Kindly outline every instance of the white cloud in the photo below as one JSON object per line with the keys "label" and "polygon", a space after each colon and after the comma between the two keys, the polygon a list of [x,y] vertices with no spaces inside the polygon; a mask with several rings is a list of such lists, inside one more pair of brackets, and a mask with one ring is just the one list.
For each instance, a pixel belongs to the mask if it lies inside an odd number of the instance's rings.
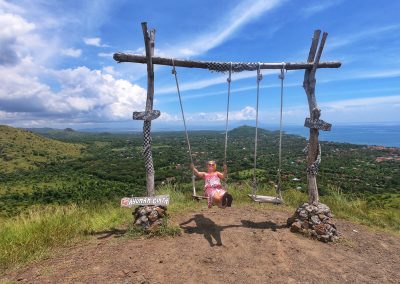
{"label": "white cloud", "polygon": [[82,53],[82,50],[80,49],[66,48],[68,49],[62,49],[61,52],[63,55],[78,58],[76,57],[80,57]]}
{"label": "white cloud", "polygon": [[[201,112],[197,113],[189,113],[185,116],[187,121],[198,122],[225,122],[226,120],[226,112]],[[247,106],[242,109],[237,111],[233,111],[229,112],[229,120],[232,121],[239,121],[254,120],[256,116],[256,111],[253,107]]]}
{"label": "white cloud", "polygon": [[102,52],[98,53],[98,56],[101,57],[112,59],[113,57],[114,52],[113,54],[113,52],[107,53]]}
{"label": "white cloud", "polygon": [[99,47],[105,47],[109,46],[101,43],[101,38],[97,37],[93,38],[83,38],[84,43],[87,45],[89,45]]}
{"label": "white cloud", "polygon": [[[349,99],[318,103],[322,111],[321,119],[334,125],[337,123],[357,123],[380,122],[400,122],[398,114],[400,111],[400,95],[396,95],[392,96],[372,97],[367,98]],[[309,117],[308,106],[306,102],[304,105],[298,105],[284,108],[284,124],[286,123],[303,124],[305,117]],[[273,118],[272,121],[279,122],[279,108],[269,110],[267,114],[269,118]]]}
{"label": "white cloud", "polygon": [[59,81],[60,91],[54,91],[47,85],[39,81],[38,77],[28,73],[24,74],[17,67],[13,69],[0,68],[0,110],[4,113],[24,113],[21,119],[28,117],[39,120],[48,117],[54,117],[65,122],[72,121],[83,122],[88,121],[99,122],[121,120],[130,120],[132,111],[145,109],[146,90],[125,80],[115,79],[112,75],[96,70],[91,70],[86,67],[79,67],[74,69],[56,70],[47,70],[39,74]]}
{"label": "white cloud", "polygon": [[[180,91],[187,91],[203,89],[209,87],[221,84],[227,84],[227,80],[228,76],[227,74],[223,75],[219,75],[219,76],[207,79],[199,80],[188,82],[182,82],[184,83],[179,82],[179,87]],[[236,74],[232,74],[232,86],[238,81],[251,78],[256,78],[256,73],[251,71],[246,71]],[[162,87],[157,90],[157,94],[168,94],[177,92],[176,85],[174,86]],[[262,70],[262,74],[264,75],[277,74],[278,71],[274,70]],[[197,98],[200,96],[193,96]],[[222,92],[217,92],[220,93]]]}
{"label": "white cloud", "polygon": [[[213,48],[219,45],[228,39],[244,25],[257,18],[267,11],[269,11],[279,6],[286,1],[274,0],[246,0],[248,1],[243,1],[232,9],[233,10],[226,12],[227,16],[222,16],[220,21],[212,26],[212,30],[201,35],[196,38],[186,42],[174,45],[174,49],[169,50],[160,53],[178,56],[183,56],[188,57],[204,53]],[[178,47],[183,46],[185,47]]]}
{"label": "white cloud", "polygon": [[385,105],[395,105],[400,106],[400,95],[393,95],[395,96],[390,96],[374,97],[364,98],[352,99],[336,101],[321,103],[320,105],[331,110],[346,109],[364,108],[371,107],[381,107]]}
{"label": "white cloud", "polygon": [[373,27],[368,29],[364,29],[360,32],[355,32],[351,34],[347,35],[343,34],[338,37],[334,37],[329,40],[329,45],[325,48],[329,51],[346,46],[365,40],[369,40],[370,41],[375,39],[380,36],[384,37],[386,33],[393,32],[400,30],[400,25],[387,25],[389,26]]}
{"label": "white cloud", "polygon": [[0,12],[7,12],[17,14],[24,13],[25,11],[24,9],[19,6],[12,4],[3,0],[0,0]]}
{"label": "white cloud", "polygon": [[303,15],[307,17],[323,11],[328,9],[343,2],[343,0],[332,0],[330,1],[326,1],[317,3],[306,7],[301,10]]}

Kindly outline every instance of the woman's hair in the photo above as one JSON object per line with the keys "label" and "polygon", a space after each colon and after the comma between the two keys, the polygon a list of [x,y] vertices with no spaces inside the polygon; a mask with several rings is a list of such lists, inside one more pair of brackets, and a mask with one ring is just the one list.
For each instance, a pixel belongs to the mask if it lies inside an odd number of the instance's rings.
{"label": "woman's hair", "polygon": [[214,172],[217,168],[217,166],[215,161],[213,160],[211,160],[206,163],[208,168],[208,165],[213,165]]}

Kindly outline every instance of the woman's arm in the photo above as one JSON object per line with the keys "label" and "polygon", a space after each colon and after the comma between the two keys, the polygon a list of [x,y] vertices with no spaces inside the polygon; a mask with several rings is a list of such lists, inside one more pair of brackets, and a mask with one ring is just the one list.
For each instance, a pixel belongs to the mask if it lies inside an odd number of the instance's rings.
{"label": "woman's arm", "polygon": [[200,172],[195,168],[194,164],[191,164],[191,168],[196,176],[201,177],[199,178],[203,178],[205,174],[205,172]]}
{"label": "woman's arm", "polygon": [[217,172],[218,177],[221,179],[225,179],[225,178],[227,175],[227,165],[224,164],[223,169],[224,170],[223,173],[219,172]]}

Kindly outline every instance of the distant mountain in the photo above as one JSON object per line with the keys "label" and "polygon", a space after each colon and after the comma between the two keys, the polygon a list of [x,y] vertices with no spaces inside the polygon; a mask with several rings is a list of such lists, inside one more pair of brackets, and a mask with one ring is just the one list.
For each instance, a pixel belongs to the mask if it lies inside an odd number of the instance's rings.
{"label": "distant mountain", "polygon": [[[255,132],[256,128],[252,126],[250,126],[244,125],[233,129],[228,132],[229,137],[234,137],[238,138],[243,137],[255,137]],[[279,133],[280,132],[275,131],[271,131],[260,128],[258,128],[258,136],[260,137],[264,135],[271,135]]]}
{"label": "distant mountain", "polygon": [[[34,169],[43,164],[59,161],[70,158],[79,156],[83,147],[85,146],[78,144],[72,144],[58,141],[43,137],[26,130],[0,125],[0,171],[7,172],[11,172],[20,169]],[[42,131],[50,132],[55,130],[46,129],[42,129]]]}

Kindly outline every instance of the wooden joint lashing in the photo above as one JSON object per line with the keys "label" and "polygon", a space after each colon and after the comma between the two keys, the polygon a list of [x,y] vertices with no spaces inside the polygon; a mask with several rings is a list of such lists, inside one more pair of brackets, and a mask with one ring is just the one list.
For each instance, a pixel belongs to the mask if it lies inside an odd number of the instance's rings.
{"label": "wooden joint lashing", "polygon": [[319,119],[315,119],[307,118],[305,120],[304,126],[309,128],[316,129],[324,131],[330,131],[331,129],[332,124],[331,124]]}
{"label": "wooden joint lashing", "polygon": [[133,112],[133,120],[143,120],[150,121],[156,119],[160,116],[161,112],[158,110],[153,110],[149,112],[147,111],[137,112]]}

